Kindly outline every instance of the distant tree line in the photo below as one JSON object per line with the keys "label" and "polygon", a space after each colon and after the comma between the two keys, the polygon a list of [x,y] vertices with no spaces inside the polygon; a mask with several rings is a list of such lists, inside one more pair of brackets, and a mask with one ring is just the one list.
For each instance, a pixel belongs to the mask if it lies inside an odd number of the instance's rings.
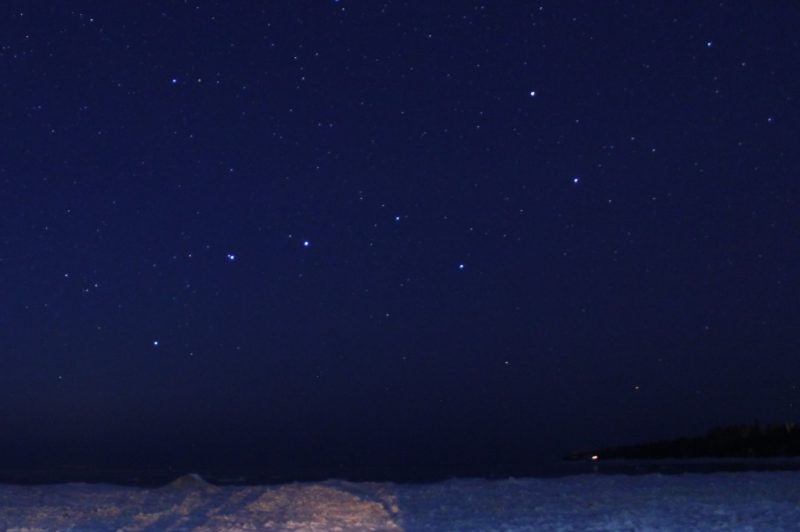
{"label": "distant tree line", "polygon": [[572,453],[565,458],[573,460],[606,459],[641,459],[723,457],[777,457],[800,456],[800,428],[793,422],[761,426],[756,422],[751,425],[737,425],[712,428],[705,436],[684,438],[633,445],[614,447],[587,452]]}

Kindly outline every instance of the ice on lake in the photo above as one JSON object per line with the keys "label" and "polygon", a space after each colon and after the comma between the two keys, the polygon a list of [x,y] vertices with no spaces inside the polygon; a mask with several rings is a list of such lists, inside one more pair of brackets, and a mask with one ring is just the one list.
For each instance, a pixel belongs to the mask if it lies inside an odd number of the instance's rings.
{"label": "ice on lake", "polygon": [[579,475],[560,478],[490,480],[466,479],[427,484],[358,483],[334,481],[263,486],[215,486],[196,476],[185,476],[161,488],[136,488],[102,484],[0,485],[0,529],[37,530],[317,530],[321,531],[414,530],[507,530],[797,530],[800,525],[800,472],[749,472],[670,475]]}

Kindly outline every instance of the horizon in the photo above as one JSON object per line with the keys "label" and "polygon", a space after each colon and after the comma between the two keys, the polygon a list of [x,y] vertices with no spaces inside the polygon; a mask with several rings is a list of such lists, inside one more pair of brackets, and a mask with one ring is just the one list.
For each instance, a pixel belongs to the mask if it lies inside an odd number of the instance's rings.
{"label": "horizon", "polygon": [[294,464],[264,460],[238,461],[220,460],[220,452],[193,459],[148,455],[145,460],[132,463],[123,458],[116,461],[98,459],[96,454],[82,462],[62,457],[47,461],[11,462],[0,457],[0,481],[21,484],[63,482],[119,483],[125,485],[158,486],[188,475],[196,475],[207,481],[225,484],[274,484],[331,480],[412,483],[428,483],[460,478],[554,478],[585,473],[627,474],[699,472],[777,470],[793,471],[800,468],[796,455],[704,455],[680,458],[639,458],[609,457],[603,453],[695,439],[702,440],[720,431],[755,429],[760,432],[786,428],[788,435],[793,422],[767,423],[756,420],[750,423],[712,427],[702,433],[686,434],[654,440],[634,440],[601,447],[577,449],[557,454],[491,459],[482,461],[466,460],[432,461],[429,454],[419,455],[420,461],[388,462],[385,454],[363,457],[355,462],[319,461],[311,463],[295,460]]}

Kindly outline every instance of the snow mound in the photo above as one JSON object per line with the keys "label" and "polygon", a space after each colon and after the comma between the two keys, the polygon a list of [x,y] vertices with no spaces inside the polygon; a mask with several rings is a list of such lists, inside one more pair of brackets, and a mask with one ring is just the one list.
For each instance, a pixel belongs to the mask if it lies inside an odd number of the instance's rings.
{"label": "snow mound", "polygon": [[204,479],[197,473],[188,473],[181,476],[165,486],[164,489],[177,490],[196,490],[215,491],[219,489],[218,487],[210,483]]}
{"label": "snow mound", "polygon": [[463,479],[430,484],[352,483],[334,481],[266,486],[213,486],[197,475],[186,475],[157,490],[96,484],[73,484],[21,486],[0,484],[0,530],[110,530],[141,531],[158,530],[215,531],[219,530],[318,531],[429,531],[450,530],[482,532],[488,530],[669,530],[688,531],[723,530],[759,530],[797,532],[800,521],[800,472],[755,472],[702,474],[621,476],[581,475],[560,478],[500,480]]}

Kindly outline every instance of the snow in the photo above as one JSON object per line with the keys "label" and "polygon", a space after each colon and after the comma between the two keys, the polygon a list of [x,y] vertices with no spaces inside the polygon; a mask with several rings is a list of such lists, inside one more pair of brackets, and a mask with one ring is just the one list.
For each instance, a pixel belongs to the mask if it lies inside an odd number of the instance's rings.
{"label": "snow", "polygon": [[465,479],[429,484],[356,483],[335,480],[267,486],[214,486],[196,475],[182,477],[164,487],[151,489],[99,484],[68,484],[32,486],[0,485],[0,529],[157,530],[401,530],[416,531],[439,530],[507,530],[797,530],[800,523],[800,472],[749,472],[670,475],[580,475],[560,478],[491,480]]}

